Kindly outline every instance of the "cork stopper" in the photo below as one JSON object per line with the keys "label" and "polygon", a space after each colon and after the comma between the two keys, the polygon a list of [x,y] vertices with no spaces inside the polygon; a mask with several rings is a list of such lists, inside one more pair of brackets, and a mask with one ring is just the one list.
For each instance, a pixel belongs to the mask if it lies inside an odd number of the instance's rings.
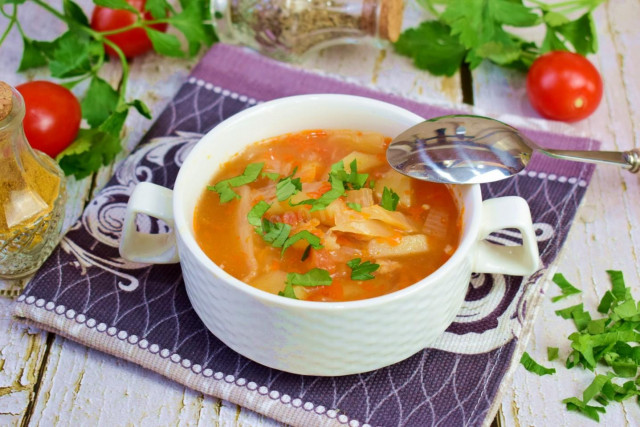
{"label": "cork stopper", "polygon": [[12,109],[13,101],[12,99],[13,95],[12,88],[7,83],[0,81],[0,121],[5,119],[10,113]]}
{"label": "cork stopper", "polygon": [[398,39],[401,32],[404,5],[403,0],[381,0],[379,17],[378,22],[378,26],[379,36],[392,42],[396,42]]}

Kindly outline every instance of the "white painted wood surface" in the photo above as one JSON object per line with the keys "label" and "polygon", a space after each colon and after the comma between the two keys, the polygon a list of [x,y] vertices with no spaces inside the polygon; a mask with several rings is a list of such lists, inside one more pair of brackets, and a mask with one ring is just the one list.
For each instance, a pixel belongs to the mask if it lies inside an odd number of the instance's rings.
{"label": "white painted wood surface", "polygon": [[[0,425],[179,425],[274,426],[278,423],[226,402],[206,397],[134,365],[55,336],[27,328],[10,320],[7,299],[0,299]],[[608,286],[605,270],[611,268],[623,270],[636,295],[640,297],[640,202],[640,177],[610,168],[598,168],[558,263],[559,270],[583,289],[585,305],[593,309]],[[543,129],[587,135],[602,139],[605,149],[626,149],[640,145],[640,136],[637,127],[640,122],[640,4],[635,0],[614,0],[597,12],[601,51],[591,59],[602,72],[605,83],[605,97],[598,111],[588,120],[569,125],[539,120],[528,123]],[[361,83],[429,102],[452,104],[462,102],[459,77],[437,78],[413,68],[408,60],[397,56],[390,50],[349,46],[323,51],[300,67],[344,75]],[[537,377],[519,368],[503,399],[503,415],[506,425],[576,425],[585,423],[585,418],[566,411],[560,401],[566,397],[576,395],[589,383],[590,374],[575,369],[567,371],[557,363],[558,375]],[[475,102],[479,109],[516,122],[521,119],[507,115],[536,116],[527,103],[522,76],[485,64],[473,72]],[[139,97],[151,106],[156,117],[171,98],[195,62],[180,61],[148,55],[134,60],[129,93],[131,98]],[[541,309],[527,350],[538,360],[546,361],[546,346],[557,346],[565,355],[568,350],[567,336],[572,327],[571,323],[555,316],[556,306],[546,298]],[[0,50],[0,79],[14,84],[44,76],[44,72],[15,73],[21,52],[21,42],[15,31]],[[105,168],[95,178],[69,182],[68,226],[77,217],[95,190],[101,187],[111,175],[112,168]],[[26,31],[35,38],[52,38],[63,29],[62,25],[33,7],[24,13]],[[603,419],[607,425],[638,425],[640,410],[634,399],[622,405],[610,405]],[[129,150],[140,139],[151,123],[133,113],[127,122]],[[416,6],[407,6],[405,25],[418,22],[422,16]],[[117,67],[113,66],[104,73],[108,79],[117,79]],[[90,1],[84,0],[80,4],[90,11]],[[7,24],[0,18],[0,30]],[[3,283],[4,288],[17,284]]]}

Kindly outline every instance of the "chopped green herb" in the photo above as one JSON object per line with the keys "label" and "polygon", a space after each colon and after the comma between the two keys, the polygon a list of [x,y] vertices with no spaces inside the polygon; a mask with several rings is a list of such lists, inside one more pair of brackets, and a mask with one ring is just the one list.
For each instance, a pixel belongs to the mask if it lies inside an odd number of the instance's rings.
{"label": "chopped green herb", "polygon": [[308,245],[316,249],[322,249],[321,241],[319,237],[306,230],[303,230],[288,238],[287,239],[282,247],[281,256],[285,255],[284,254],[285,250],[297,242],[301,240],[305,240],[310,244]]}
{"label": "chopped green herb", "polygon": [[291,226],[287,224],[283,223],[276,223],[263,219],[261,225],[261,229],[256,229],[265,241],[270,244],[274,247],[279,248],[283,247],[286,241],[289,236],[291,230]]}
{"label": "chopped green herb", "polygon": [[248,165],[247,165],[244,171],[241,175],[221,181],[212,186],[208,186],[207,189],[211,191],[215,191],[219,194],[221,203],[225,203],[234,199],[238,199],[241,197],[230,187],[236,187],[254,182],[258,177],[265,163],[253,163]]}
{"label": "chopped green herb", "polygon": [[547,347],[547,351],[548,361],[552,361],[558,358],[559,353],[559,349],[556,347]]}
{"label": "chopped green herb", "polygon": [[575,294],[581,293],[581,291],[569,283],[565,277],[562,274],[558,273],[553,276],[553,282],[560,287],[562,294],[558,296],[552,298],[552,302],[556,302],[569,296]]}
{"label": "chopped green herb", "polygon": [[301,260],[301,261],[305,261],[310,255],[310,251],[312,246],[309,244],[306,248],[302,255]]}
{"label": "chopped green herb", "polygon": [[281,296],[293,299],[298,299],[295,294],[295,292],[292,284],[286,281],[285,286],[285,287],[283,291],[278,292],[278,295]]}
{"label": "chopped green herb", "polygon": [[273,181],[278,181],[280,177],[280,175],[279,173],[271,172],[262,172],[261,176],[264,177],[265,177]]}
{"label": "chopped green herb", "polygon": [[347,205],[350,208],[358,212],[361,212],[362,206],[358,203],[354,203],[348,202]]}
{"label": "chopped green herb", "polygon": [[343,160],[332,165],[330,176],[330,180],[337,179],[342,180],[346,189],[351,189],[356,190],[362,188],[368,178],[369,174],[361,174],[357,172],[357,160],[355,159],[349,164],[350,170],[348,174],[344,167]]}
{"label": "chopped green herb", "polygon": [[314,268],[306,273],[301,274],[299,273],[288,273],[287,276],[286,282],[292,285],[302,286],[309,287],[322,286],[326,286],[331,285],[332,281],[330,274],[327,270],[316,268]]}
{"label": "chopped green herb", "polygon": [[376,181],[374,180],[369,180],[369,188],[372,189],[376,186],[375,185]]}
{"label": "chopped green herb", "polygon": [[535,362],[527,352],[524,352],[521,358],[520,362],[524,367],[528,371],[536,374],[541,376],[550,374],[554,374],[556,372],[555,368],[547,368]]}
{"label": "chopped green herb", "polygon": [[300,178],[295,178],[287,177],[282,179],[277,183],[276,188],[276,196],[278,201],[282,201],[286,200],[290,197],[302,190],[302,184]]}
{"label": "chopped green herb", "polygon": [[384,187],[381,202],[381,206],[385,209],[389,211],[395,211],[397,207],[399,200],[399,195],[391,189]]}
{"label": "chopped green herb", "polygon": [[567,319],[571,318],[572,316],[573,311],[578,311],[582,312],[583,310],[583,304],[581,303],[576,305],[565,308],[560,310],[555,310],[555,314]]}
{"label": "chopped green herb", "polygon": [[374,279],[376,277],[372,273],[377,270],[381,266],[378,264],[374,264],[369,261],[366,261],[362,263],[360,258],[356,258],[347,262],[347,264],[352,271],[351,274],[351,279],[361,281]]}
{"label": "chopped green herb", "polygon": [[307,199],[295,204],[289,202],[290,206],[307,205],[312,205],[310,212],[312,212],[324,209],[340,197],[344,195],[345,189],[343,181],[334,176],[330,174],[332,189],[322,195],[317,199]]}
{"label": "chopped green herb", "polygon": [[249,223],[255,227],[259,227],[262,228],[262,219],[263,215],[267,212],[271,205],[263,201],[261,201],[252,207],[247,216]]}
{"label": "chopped green herb", "polygon": [[572,398],[565,399],[561,402],[565,403],[568,410],[573,411],[579,412],[596,421],[599,421],[599,413],[605,413],[605,409],[603,407],[599,407],[587,405],[580,400],[575,397],[570,397]]}

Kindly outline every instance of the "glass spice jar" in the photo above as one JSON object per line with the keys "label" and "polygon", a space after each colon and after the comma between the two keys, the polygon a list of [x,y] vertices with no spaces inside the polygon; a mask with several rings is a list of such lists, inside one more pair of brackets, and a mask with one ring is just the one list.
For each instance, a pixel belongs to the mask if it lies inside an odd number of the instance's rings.
{"label": "glass spice jar", "polygon": [[403,0],[213,0],[211,4],[217,33],[221,41],[236,44],[248,46],[277,59],[291,61],[303,59],[306,54],[330,46],[340,44],[351,44],[384,39],[394,42],[398,39],[402,24]]}
{"label": "glass spice jar", "polygon": [[22,122],[25,114],[24,102],[20,93],[5,83],[0,81],[0,278],[13,279],[29,275],[39,268],[55,247],[64,218],[65,188],[64,175],[55,161],[43,153],[32,149],[25,138]]}

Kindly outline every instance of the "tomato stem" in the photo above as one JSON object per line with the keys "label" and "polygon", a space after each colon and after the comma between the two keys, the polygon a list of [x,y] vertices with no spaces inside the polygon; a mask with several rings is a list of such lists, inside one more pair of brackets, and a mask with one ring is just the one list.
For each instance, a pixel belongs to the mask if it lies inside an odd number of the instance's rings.
{"label": "tomato stem", "polygon": [[114,50],[118,56],[120,60],[122,67],[122,74],[120,82],[118,87],[119,97],[118,102],[118,106],[125,104],[125,95],[129,74],[129,66],[126,57],[123,52],[121,48],[110,40],[106,38],[104,38],[103,42]]}
{"label": "tomato stem", "polygon": [[128,26],[112,30],[97,32],[102,36],[107,36],[125,32],[134,29],[139,28],[143,28],[147,26],[150,26],[158,24],[166,23],[170,23],[172,21],[169,19],[145,20],[140,19],[134,23]]}

